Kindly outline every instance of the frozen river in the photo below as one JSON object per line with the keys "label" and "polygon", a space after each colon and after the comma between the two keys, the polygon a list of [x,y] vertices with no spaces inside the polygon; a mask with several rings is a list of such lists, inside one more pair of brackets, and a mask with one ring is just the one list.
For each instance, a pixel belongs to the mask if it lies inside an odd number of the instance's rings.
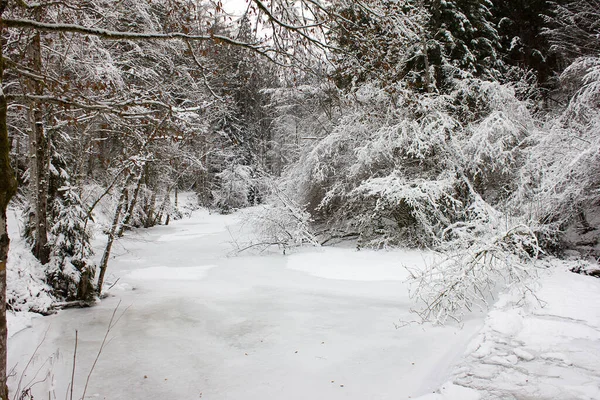
{"label": "frozen river", "polygon": [[[71,378],[76,330],[79,337],[73,398],[80,398],[89,372],[116,306],[121,303],[117,314],[122,316],[114,328],[91,376],[86,398],[113,399],[165,399],[264,400],[409,399],[432,392],[448,379],[451,367],[463,354],[467,344],[483,324],[483,316],[472,317],[461,326],[436,327],[414,324],[398,328],[404,321],[413,320],[403,265],[423,265],[422,253],[414,251],[377,252],[347,248],[309,248],[289,255],[231,256],[231,237],[239,228],[239,215],[221,216],[197,210],[191,217],[164,226],[131,232],[117,242],[109,267],[106,287],[116,282],[109,292],[110,296],[95,307],[62,311],[56,315],[34,319],[33,326],[13,336],[9,343],[9,367],[16,366],[10,388],[41,380],[32,388],[36,399],[65,398]],[[36,346],[41,344],[25,376],[21,373]]]}

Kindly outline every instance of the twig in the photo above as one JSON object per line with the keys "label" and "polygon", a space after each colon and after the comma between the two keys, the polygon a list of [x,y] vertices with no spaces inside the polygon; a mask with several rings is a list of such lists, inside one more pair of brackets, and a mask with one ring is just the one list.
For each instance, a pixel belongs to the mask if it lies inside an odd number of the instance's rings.
{"label": "twig", "polygon": [[278,241],[280,242],[261,242],[248,245],[243,248],[237,250],[238,254],[255,247],[262,246],[268,247],[273,246],[285,246],[285,242]]}
{"label": "twig", "polygon": [[121,278],[117,278],[115,282],[106,290],[108,290],[112,289],[118,282],[120,279]]}
{"label": "twig", "polygon": [[87,390],[91,376],[95,368],[103,349],[107,343],[107,339],[112,329],[116,325],[123,315],[129,308],[128,306],[115,321],[115,317],[122,301],[119,301],[112,314],[107,327],[106,332],[102,341],[96,357],[88,374],[82,395],[80,400],[84,400]]}
{"label": "twig", "polygon": [[15,400],[17,399],[17,395],[21,392],[21,388],[22,382],[27,370],[31,364],[38,351],[44,342],[45,340],[50,327],[50,324],[44,333],[44,334],[41,341],[39,342],[30,358],[27,363],[21,374],[18,385],[13,398]]}
{"label": "twig", "polygon": [[76,369],[76,358],[77,354],[78,338],[78,332],[79,331],[75,330],[75,343],[74,347],[73,364],[71,380],[70,387],[70,400],[73,400],[74,380],[75,373]]}

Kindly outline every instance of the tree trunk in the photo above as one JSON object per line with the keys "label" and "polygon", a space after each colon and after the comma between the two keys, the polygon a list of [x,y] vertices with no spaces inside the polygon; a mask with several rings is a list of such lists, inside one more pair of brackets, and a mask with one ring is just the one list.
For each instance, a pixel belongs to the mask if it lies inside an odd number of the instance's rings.
{"label": "tree trunk", "polygon": [[166,220],[165,225],[169,225],[170,213],[167,209],[167,207],[170,203],[170,189],[168,189],[161,203],[156,216],[154,220],[153,226],[158,225],[161,223],[163,214],[166,210],[167,217],[166,215]]}
{"label": "tree trunk", "polygon": [[132,198],[128,205],[127,209],[123,218],[123,222],[121,223],[118,231],[117,232],[117,237],[122,237],[125,228],[130,222],[133,214],[134,208],[135,208],[141,187],[144,174],[144,169],[142,168],[138,177]]}
{"label": "tree trunk", "polygon": [[428,50],[426,34],[423,32],[422,41],[422,49],[424,60],[424,83],[426,92],[429,93],[431,92],[431,85],[430,66],[428,54]]}
{"label": "tree trunk", "polygon": [[48,181],[47,172],[47,162],[48,144],[45,135],[42,119],[43,118],[42,111],[36,108],[32,113],[33,124],[30,136],[30,179],[32,208],[34,213],[34,238],[33,253],[43,265],[49,261],[49,255],[47,225],[47,201],[48,197],[47,190]]}
{"label": "tree trunk", "polygon": [[[7,341],[8,337],[7,332],[6,309],[6,273],[7,259],[9,247],[9,240],[6,221],[6,213],[9,202],[12,197],[16,192],[17,184],[10,162],[10,146],[8,137],[7,120],[7,102],[3,90],[3,64],[0,62],[0,400],[8,400],[8,389],[6,384],[7,372]],[[2,15],[7,5],[7,0],[0,0],[0,32],[3,30]],[[0,61],[2,58],[3,43],[0,46]]]}
{"label": "tree trunk", "polygon": [[102,292],[102,287],[113,243],[122,224],[119,223],[122,211],[126,204],[126,198],[127,188],[134,175],[133,170],[127,177],[124,183],[115,212],[110,230],[108,234],[108,240],[100,264],[100,271],[97,284],[97,290],[99,297]]}
{"label": "tree trunk", "polygon": [[[49,261],[50,251],[48,244],[48,228],[47,213],[49,169],[49,145],[44,127],[44,113],[41,105],[34,102],[30,103],[30,119],[31,125],[29,145],[30,157],[30,165],[29,169],[31,193],[31,204],[33,212],[33,254],[43,265]],[[34,35],[31,47],[33,67],[34,71],[41,73],[42,68],[41,51],[41,38],[39,32]],[[31,91],[37,95],[43,95],[44,90],[41,82],[31,82]]]}
{"label": "tree trunk", "polygon": [[155,192],[152,192],[151,196],[148,203],[145,211],[146,217],[144,223],[144,228],[149,228],[155,225],[155,218],[154,218],[156,202],[156,196]]}
{"label": "tree trunk", "polygon": [[[8,336],[6,314],[6,274],[7,258],[9,247],[9,239],[7,231],[6,216],[6,205],[8,197],[6,189],[3,184],[0,202],[2,201],[0,213],[0,400],[8,400],[8,389],[6,384],[7,370],[7,344]],[[6,166],[2,165],[2,179],[4,179],[5,167]]]}
{"label": "tree trunk", "polygon": [[[427,31],[424,26],[421,33],[421,44],[423,56],[424,66],[424,82],[425,90],[428,94],[432,91],[431,84],[430,65],[428,51],[428,46]],[[421,9],[425,9],[423,1],[419,5]]]}

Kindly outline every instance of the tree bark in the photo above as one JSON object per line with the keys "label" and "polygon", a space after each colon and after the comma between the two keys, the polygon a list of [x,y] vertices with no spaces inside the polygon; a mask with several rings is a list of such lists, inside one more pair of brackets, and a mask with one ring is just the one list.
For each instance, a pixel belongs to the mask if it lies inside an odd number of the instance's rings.
{"label": "tree bark", "polygon": [[136,183],[136,187],[132,196],[132,198],[127,207],[127,209],[123,218],[123,222],[121,223],[119,228],[117,232],[117,237],[122,237],[124,230],[131,220],[133,213],[135,207],[137,203],[137,201],[141,187],[144,174],[144,169],[141,169]]}
{"label": "tree bark", "polygon": [[155,218],[154,216],[155,212],[156,200],[156,196],[155,192],[152,192],[151,196],[147,205],[145,212],[146,214],[144,224],[144,228],[149,228],[155,225]]}
{"label": "tree bark", "polygon": [[119,223],[122,211],[126,204],[126,199],[127,187],[135,175],[133,170],[128,175],[124,183],[115,212],[110,230],[108,234],[108,240],[100,264],[100,270],[97,285],[97,292],[99,296],[102,294],[102,287],[110,255],[114,241],[117,236],[117,232],[121,229],[122,223]]}
{"label": "tree bark", "polygon": [[[428,51],[428,41],[426,29],[421,32],[421,44],[423,56],[424,66],[424,81],[425,90],[428,94],[432,91],[431,84],[430,65]],[[420,8],[424,9],[424,3],[422,2],[419,4]]]}
{"label": "tree bark", "polygon": [[425,33],[423,33],[422,40],[422,49],[424,61],[424,83],[426,92],[429,93],[431,92],[431,87],[430,66],[428,54],[427,38],[425,37]]}
{"label": "tree bark", "polygon": [[[29,145],[30,159],[30,165],[29,169],[31,193],[31,204],[33,211],[33,254],[43,265],[49,261],[50,251],[48,244],[48,229],[47,214],[49,167],[49,145],[44,126],[44,114],[42,105],[31,101],[29,114],[31,125]],[[34,36],[30,49],[32,57],[32,69],[40,74],[42,69],[41,46],[41,38],[38,31]],[[30,83],[31,89],[36,95],[43,95],[44,90],[42,83],[34,81]]]}
{"label": "tree bark", "polygon": [[[7,102],[3,90],[3,70],[2,55],[3,43],[0,43],[0,400],[8,400],[8,390],[6,382],[7,374],[7,343],[8,337],[6,315],[6,273],[7,259],[9,248],[9,238],[7,230],[6,212],[10,200],[16,192],[17,184],[10,162],[10,145],[8,136],[7,119]],[[0,33],[4,27],[2,19],[2,15],[7,5],[7,0],[0,0]]]}

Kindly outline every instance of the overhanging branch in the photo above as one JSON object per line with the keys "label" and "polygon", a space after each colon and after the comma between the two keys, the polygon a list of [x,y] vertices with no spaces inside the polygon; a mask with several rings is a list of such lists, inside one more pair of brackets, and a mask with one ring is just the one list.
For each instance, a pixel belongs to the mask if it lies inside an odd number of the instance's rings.
{"label": "overhanging branch", "polygon": [[49,32],[76,33],[96,36],[108,40],[177,40],[200,41],[214,41],[247,48],[257,51],[262,51],[266,50],[266,46],[256,43],[250,43],[239,41],[223,35],[191,35],[179,32],[165,33],[150,32],[146,33],[114,31],[100,28],[86,27],[81,25],[71,24],[47,23],[24,19],[15,19],[5,18],[1,21],[6,27],[13,28],[33,29],[38,31]]}

